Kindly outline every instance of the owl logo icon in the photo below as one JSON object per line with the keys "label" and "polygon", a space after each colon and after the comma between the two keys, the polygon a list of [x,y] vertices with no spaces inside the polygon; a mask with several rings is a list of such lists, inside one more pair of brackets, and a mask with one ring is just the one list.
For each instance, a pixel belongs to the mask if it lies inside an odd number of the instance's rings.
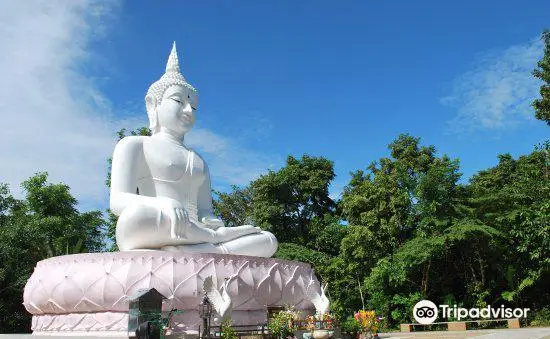
{"label": "owl logo icon", "polygon": [[437,318],[438,314],[438,309],[436,305],[432,302],[428,300],[421,300],[414,306],[413,311],[413,316],[416,321],[421,324],[430,324],[434,322]]}

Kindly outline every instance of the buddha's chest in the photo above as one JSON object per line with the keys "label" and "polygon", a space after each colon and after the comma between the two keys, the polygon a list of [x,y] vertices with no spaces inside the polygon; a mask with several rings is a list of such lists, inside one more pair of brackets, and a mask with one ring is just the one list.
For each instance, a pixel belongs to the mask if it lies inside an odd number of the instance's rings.
{"label": "buddha's chest", "polygon": [[205,175],[205,163],[199,155],[192,151],[188,150],[184,147],[165,142],[149,142],[144,144],[144,156],[149,169],[149,173],[154,181],[169,182],[183,182],[198,186],[204,181]]}

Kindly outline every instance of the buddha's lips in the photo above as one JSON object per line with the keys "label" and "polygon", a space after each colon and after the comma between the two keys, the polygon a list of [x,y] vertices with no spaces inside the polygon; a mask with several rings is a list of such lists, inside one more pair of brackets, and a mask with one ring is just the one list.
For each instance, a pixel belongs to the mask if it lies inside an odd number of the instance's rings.
{"label": "buddha's lips", "polygon": [[193,120],[193,116],[188,114],[184,114],[182,117],[189,122]]}

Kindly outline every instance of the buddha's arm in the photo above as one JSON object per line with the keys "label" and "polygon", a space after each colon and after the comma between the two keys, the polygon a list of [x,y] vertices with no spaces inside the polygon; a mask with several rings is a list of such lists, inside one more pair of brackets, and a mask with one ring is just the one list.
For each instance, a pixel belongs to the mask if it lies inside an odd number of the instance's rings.
{"label": "buddha's arm", "polygon": [[113,154],[111,174],[110,207],[111,211],[119,216],[126,207],[134,205],[139,205],[154,206],[155,198],[136,194],[136,189],[138,186],[137,179],[139,174],[142,170],[141,166],[145,166],[145,160],[143,157],[143,145],[142,140],[138,137],[125,137],[117,143]]}
{"label": "buddha's arm", "polygon": [[215,216],[213,212],[212,200],[210,175],[208,167],[205,162],[205,179],[199,188],[197,206],[198,204],[198,217],[201,222],[206,226],[210,228],[215,229],[225,226],[222,220]]}

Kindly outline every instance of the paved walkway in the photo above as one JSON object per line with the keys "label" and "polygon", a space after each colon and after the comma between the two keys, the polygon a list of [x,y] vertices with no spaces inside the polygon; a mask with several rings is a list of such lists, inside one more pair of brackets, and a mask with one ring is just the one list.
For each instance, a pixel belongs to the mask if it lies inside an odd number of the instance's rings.
{"label": "paved walkway", "polygon": [[514,339],[550,339],[550,328],[523,328],[521,329],[508,329],[486,330],[464,331],[450,331],[417,332],[399,333],[386,333],[380,334],[380,338],[405,339],[434,339],[438,338],[447,339]]}

